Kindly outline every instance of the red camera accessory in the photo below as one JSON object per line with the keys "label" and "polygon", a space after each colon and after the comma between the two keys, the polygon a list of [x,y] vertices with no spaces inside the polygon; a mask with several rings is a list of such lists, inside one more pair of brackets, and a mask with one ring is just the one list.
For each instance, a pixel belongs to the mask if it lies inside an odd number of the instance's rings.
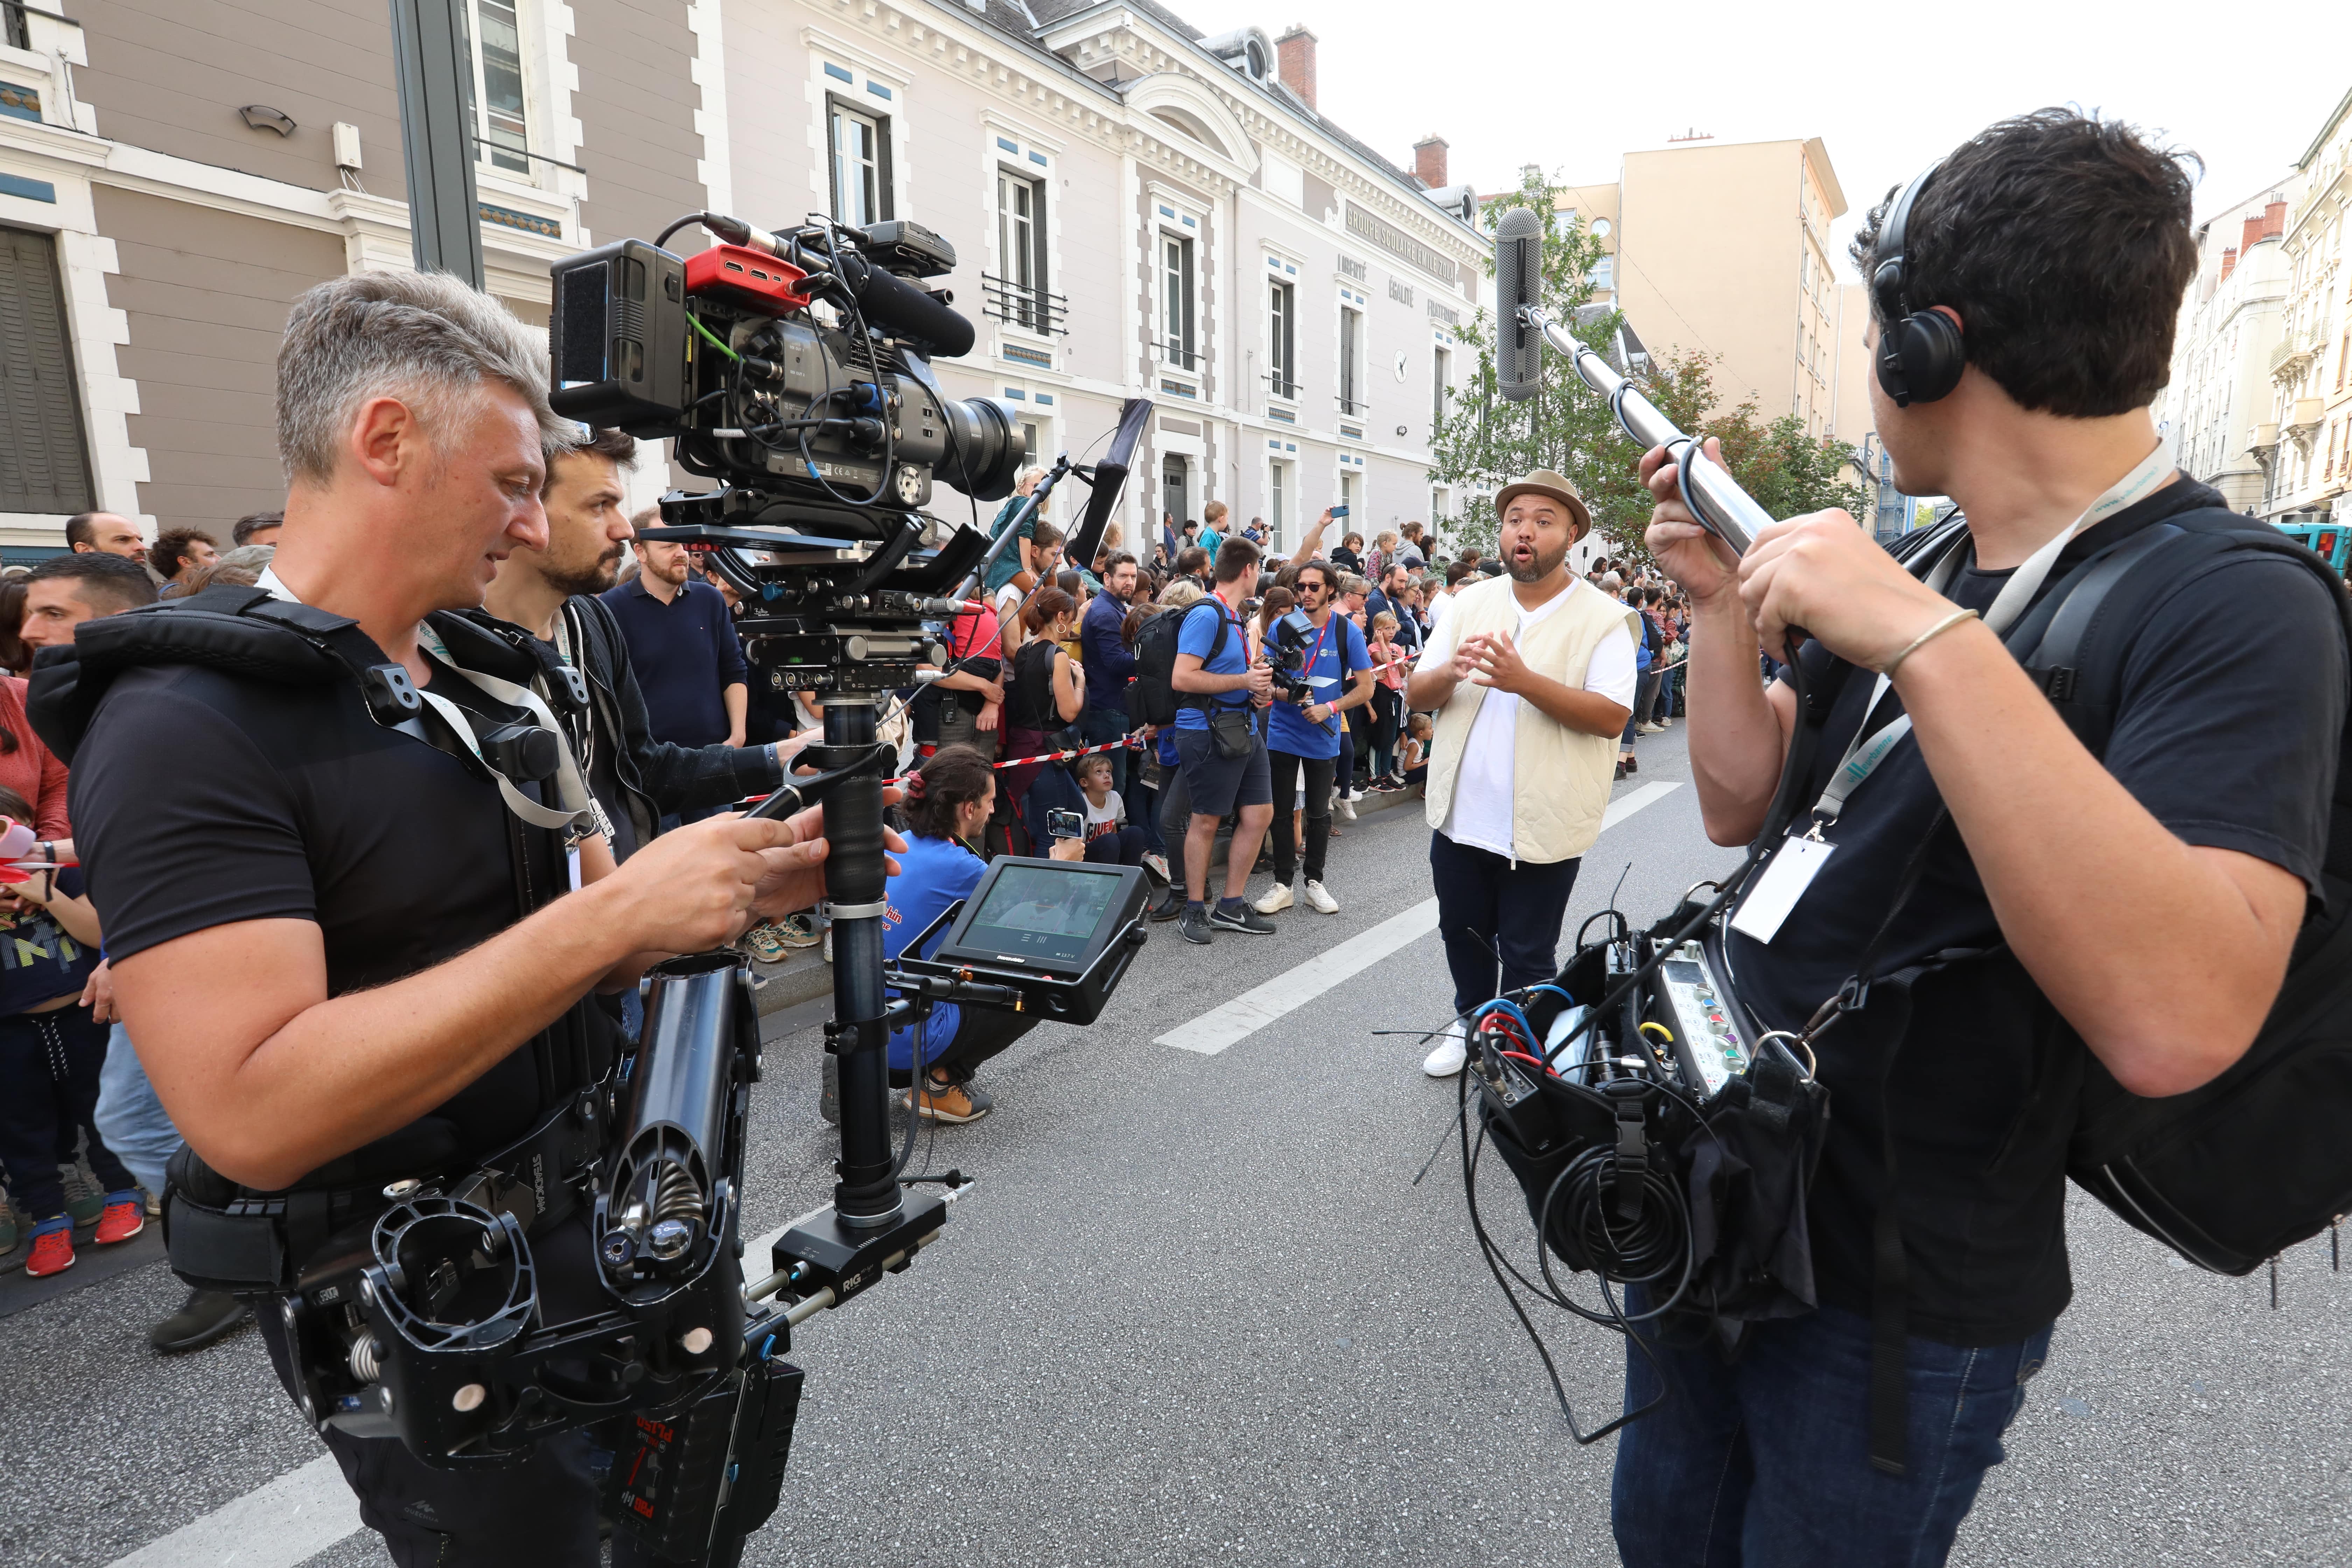
{"label": "red camera accessory", "polygon": [[775,316],[806,308],[812,297],[796,291],[796,285],[808,276],[803,269],[763,252],[744,247],[719,243],[688,258],[685,265],[686,288],[688,293],[723,300]]}

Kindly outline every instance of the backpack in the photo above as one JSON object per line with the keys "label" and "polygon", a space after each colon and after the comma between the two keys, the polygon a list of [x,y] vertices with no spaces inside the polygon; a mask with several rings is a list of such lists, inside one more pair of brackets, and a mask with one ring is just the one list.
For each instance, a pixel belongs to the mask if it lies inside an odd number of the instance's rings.
{"label": "backpack", "polygon": [[[2321,874],[2326,906],[2309,918],[2296,941],[2283,985],[2259,1033],[2240,1060],[2204,1088],[2156,1100],[2128,1093],[2091,1057],[2068,1160],[2071,1178],[2120,1216],[2200,1268],[2242,1276],[2352,1211],[2352,1153],[2341,1129],[2352,1104],[2352,730],[2347,730]],[[2352,639],[2352,598],[2319,557],[2274,530],[2221,509],[2202,509],[2155,523],[2087,561],[2063,592],[2024,666],[2081,742],[2100,758],[2111,735],[2131,642],[2164,595],[2229,555],[2253,550],[2297,562],[2325,582]]]}
{"label": "backpack", "polygon": [[[1187,701],[1171,685],[1181,626],[1197,604],[1183,610],[1157,614],[1139,630],[1136,646],[1137,668],[1134,679],[1138,720],[1142,722],[1163,727],[1174,724],[1180,707],[1202,705]],[[1228,633],[1227,618],[1220,614],[1218,630],[1203,665],[1221,656]]]}

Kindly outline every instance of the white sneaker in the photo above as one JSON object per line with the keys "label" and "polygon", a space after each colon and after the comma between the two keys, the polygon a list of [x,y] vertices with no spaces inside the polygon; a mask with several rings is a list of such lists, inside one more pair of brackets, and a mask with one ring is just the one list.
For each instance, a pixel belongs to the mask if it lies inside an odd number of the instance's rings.
{"label": "white sneaker", "polygon": [[[1291,908],[1294,902],[1293,890],[1286,884],[1277,883],[1254,903],[1253,907],[1258,913],[1269,916]],[[1309,883],[1310,889],[1316,885]]]}
{"label": "white sneaker", "polygon": [[1360,789],[1351,788],[1346,797],[1350,802],[1360,802],[1365,798],[1365,792]]}
{"label": "white sneaker", "polygon": [[1638,726],[1637,733],[1645,734],[1656,734],[1664,731],[1664,726],[1654,722],[1646,722]]}
{"label": "white sneaker", "polygon": [[1308,905],[1320,914],[1332,914],[1338,912],[1339,906],[1319,880],[1308,879],[1304,883],[1304,896]]}
{"label": "white sneaker", "polygon": [[1466,1032],[1464,1023],[1457,1018],[1438,1037],[1438,1043],[1424,1060],[1422,1069],[1429,1076],[1441,1079],[1454,1076],[1462,1070],[1466,1060]]}
{"label": "white sneaker", "polygon": [[1164,855],[1155,852],[1147,852],[1142,858],[1142,863],[1157,876],[1163,884],[1172,881],[1169,863]]}
{"label": "white sneaker", "polygon": [[1339,820],[1349,822],[1358,821],[1358,815],[1349,796],[1343,794],[1335,797],[1333,804],[1333,814]]}

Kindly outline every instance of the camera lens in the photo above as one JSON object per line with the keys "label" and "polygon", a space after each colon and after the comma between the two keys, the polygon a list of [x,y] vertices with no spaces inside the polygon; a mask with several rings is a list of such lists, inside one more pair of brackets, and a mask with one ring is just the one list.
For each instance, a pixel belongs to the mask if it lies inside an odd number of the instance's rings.
{"label": "camera lens", "polygon": [[938,477],[977,500],[1000,500],[1010,494],[1028,457],[1026,436],[1005,404],[991,399],[944,400],[942,409],[950,437],[950,454],[938,467]]}

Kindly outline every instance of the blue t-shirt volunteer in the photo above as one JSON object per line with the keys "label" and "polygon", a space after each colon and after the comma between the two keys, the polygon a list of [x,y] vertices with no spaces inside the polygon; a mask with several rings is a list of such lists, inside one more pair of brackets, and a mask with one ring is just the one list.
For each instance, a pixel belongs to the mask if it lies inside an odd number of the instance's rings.
{"label": "blue t-shirt volunteer", "polygon": [[[956,900],[968,897],[986,870],[986,863],[958,841],[908,834],[906,849],[896,853],[901,871],[887,881],[885,934],[885,963],[897,961],[905,946]],[[925,1024],[923,1046],[926,1063],[935,1062],[952,1041],[961,1022],[961,1009],[955,1003],[936,1004]],[[887,1044],[889,1065],[895,1070],[913,1069],[913,1029],[903,1027],[894,1030]]]}
{"label": "blue t-shirt volunteer", "polygon": [[[1248,643],[1244,626],[1220,600],[1213,597],[1188,608],[1179,634],[1178,652],[1201,658],[1205,673],[1239,676],[1248,671]],[[1188,704],[1178,709],[1174,727],[1185,730],[1206,730],[1207,715],[1200,707]],[[1245,688],[1209,696],[1208,700],[1223,707],[1247,708],[1251,700]],[[1221,616],[1227,627],[1223,647],[1212,657]]]}
{"label": "blue t-shirt volunteer", "polygon": [[[1361,633],[1347,616],[1335,610],[1317,637],[1307,645],[1312,653],[1304,668],[1316,703],[1336,704],[1349,688],[1349,675],[1370,668],[1369,652]],[[1278,700],[1272,710],[1269,748],[1286,754],[1311,759],[1336,759],[1339,752],[1339,730],[1344,720],[1335,714],[1319,726],[1307,719],[1304,706]]]}

